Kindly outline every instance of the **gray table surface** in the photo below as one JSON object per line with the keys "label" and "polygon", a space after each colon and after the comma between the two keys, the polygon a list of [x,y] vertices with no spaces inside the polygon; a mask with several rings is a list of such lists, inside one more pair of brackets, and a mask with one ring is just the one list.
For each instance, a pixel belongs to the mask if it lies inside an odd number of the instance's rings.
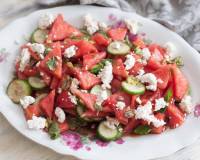
{"label": "gray table surface", "polygon": [[[75,160],[77,159],[72,157],[60,155],[49,149],[39,145],[24,137],[13,128],[3,116],[4,115],[0,114],[0,160],[38,160],[42,159],[43,160]],[[0,28],[1,28],[11,21],[19,17],[26,15],[31,12],[36,10],[39,8],[36,6],[31,6],[33,2],[33,0],[1,0],[0,9]],[[155,159],[158,160],[200,160],[200,138],[196,143],[171,155],[167,157]],[[18,9],[26,7],[22,11],[18,13]]]}

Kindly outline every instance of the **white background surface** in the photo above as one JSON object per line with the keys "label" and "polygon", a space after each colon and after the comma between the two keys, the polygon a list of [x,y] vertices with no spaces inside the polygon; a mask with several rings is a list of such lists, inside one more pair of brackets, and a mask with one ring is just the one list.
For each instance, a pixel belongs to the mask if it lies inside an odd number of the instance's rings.
{"label": "white background surface", "polygon": [[[45,159],[58,160],[65,160],[63,159],[71,160],[75,160],[72,158],[68,157],[57,154],[50,150],[38,145],[22,136],[13,129],[3,117],[1,114],[0,119],[0,159],[5,159],[24,160],[28,159],[29,160],[36,160],[40,159],[47,160]],[[200,153],[198,153],[200,149],[200,140],[198,140],[195,144],[188,148],[180,151],[176,153],[175,154],[165,158],[161,158],[158,160],[199,160],[200,158]],[[5,1],[1,0],[0,10],[0,16],[2,15],[1,11],[6,11],[6,8],[9,8],[8,4],[15,1],[17,2],[21,1],[22,2],[24,0],[10,0],[9,3]],[[24,15],[34,9],[35,8],[31,8],[20,14],[15,14],[18,15]],[[11,18],[4,20],[3,20],[1,16],[1,20],[0,25],[3,25],[5,22],[10,20]],[[21,4],[17,3],[16,3],[18,7]],[[170,143],[169,141],[169,145],[170,147]]]}

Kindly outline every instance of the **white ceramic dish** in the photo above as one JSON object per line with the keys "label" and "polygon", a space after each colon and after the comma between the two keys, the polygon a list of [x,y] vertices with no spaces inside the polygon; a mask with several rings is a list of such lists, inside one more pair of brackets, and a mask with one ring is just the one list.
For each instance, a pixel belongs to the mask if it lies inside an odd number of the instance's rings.
{"label": "white ceramic dish", "polygon": [[[38,11],[31,14],[26,17],[16,20],[5,28],[0,33],[0,48],[6,48],[7,54],[0,53],[0,93],[1,97],[0,106],[0,110],[10,123],[14,127],[22,134],[28,138],[61,154],[72,155],[82,159],[90,159],[101,160],[109,158],[111,160],[119,160],[124,159],[128,160],[135,159],[145,160],[168,155],[184,147],[193,143],[200,135],[200,119],[196,118],[192,114],[188,117],[184,125],[177,129],[168,131],[160,135],[152,135],[132,138],[132,137],[124,138],[126,142],[122,145],[117,145],[116,143],[112,143],[107,147],[100,148],[95,143],[90,145],[92,151],[88,152],[82,149],[75,151],[63,145],[59,139],[55,141],[50,140],[46,133],[39,131],[32,131],[27,129],[26,123],[23,114],[22,109],[18,106],[12,103],[6,94],[6,88],[13,75],[14,66],[14,62],[18,52],[19,45],[16,45],[16,39],[20,44],[24,43],[24,35],[29,35],[36,28],[38,19],[41,14],[46,12],[50,12],[54,14],[62,13],[65,17],[66,20],[77,26],[82,25],[82,16],[87,13],[90,13],[99,21],[109,22],[108,15],[112,13],[120,19],[129,18],[138,20],[142,25],[140,31],[145,32],[152,40],[162,44],[169,41],[173,42],[177,47],[178,52],[183,58],[185,62],[184,71],[191,84],[193,98],[195,103],[200,102],[199,93],[200,63],[200,55],[181,38],[181,37],[155,22],[141,17],[133,13],[123,12],[119,10],[111,8],[107,8],[87,6],[65,6],[46,10]],[[2,60],[6,57],[6,60]]]}

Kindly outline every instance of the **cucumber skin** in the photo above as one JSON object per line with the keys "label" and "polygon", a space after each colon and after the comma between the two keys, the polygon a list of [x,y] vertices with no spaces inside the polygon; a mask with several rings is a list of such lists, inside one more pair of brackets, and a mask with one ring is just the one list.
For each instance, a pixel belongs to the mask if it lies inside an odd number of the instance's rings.
{"label": "cucumber skin", "polygon": [[108,45],[107,49],[107,52],[112,55],[125,55],[129,53],[130,52],[130,48],[126,43],[119,41],[121,43],[125,45],[126,48],[127,46],[127,51],[125,52],[114,53],[112,50],[113,50],[110,45],[111,45],[116,42],[112,42]]}
{"label": "cucumber skin", "polygon": [[100,125],[105,125],[101,123],[104,123],[106,121],[101,121],[103,122],[100,122],[98,127],[97,130],[97,137],[102,140],[107,142],[112,141],[114,141],[120,138],[122,134],[120,134],[118,128],[116,127],[117,132],[115,136],[112,138],[108,138],[102,135],[100,129]]}
{"label": "cucumber skin", "polygon": [[34,86],[32,82],[29,81],[31,81],[30,78],[35,78],[33,77],[29,77],[28,80],[29,85],[35,90],[40,90],[45,88],[46,86],[45,82],[44,84],[45,85],[41,87],[37,87],[35,84]]}
{"label": "cucumber skin", "polygon": [[[47,32],[44,30],[40,29],[36,29],[36,31],[35,29],[31,35],[31,38],[30,39],[31,43],[43,43],[45,42],[40,42],[35,39],[35,34],[37,31],[46,32],[45,34],[47,35]],[[44,41],[45,41],[45,40],[44,39]]]}
{"label": "cucumber skin", "polygon": [[[122,88],[125,92],[132,95],[141,95],[145,93],[145,88],[143,92],[133,92],[127,89],[126,89],[126,87],[124,87],[125,84],[124,83],[127,83],[127,82],[122,82]],[[123,85],[124,84],[124,85]]]}
{"label": "cucumber skin", "polygon": [[18,104],[21,102],[19,101],[15,101],[12,99],[10,97],[8,91],[9,93],[9,88],[11,84],[15,81],[21,81],[25,82],[23,83],[27,85],[27,89],[30,91],[28,91],[30,96],[32,94],[32,90],[30,85],[29,84],[26,80],[17,79],[13,79],[8,85],[6,91],[7,96],[8,94],[9,99],[11,99],[13,103]]}

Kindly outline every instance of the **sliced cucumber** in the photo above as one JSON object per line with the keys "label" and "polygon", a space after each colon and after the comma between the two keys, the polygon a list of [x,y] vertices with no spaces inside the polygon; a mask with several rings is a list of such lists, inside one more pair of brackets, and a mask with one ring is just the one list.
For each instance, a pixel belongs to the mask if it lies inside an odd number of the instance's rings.
{"label": "sliced cucumber", "polygon": [[130,48],[129,45],[124,42],[120,41],[115,41],[111,43],[110,43],[108,47],[107,48],[108,53],[115,55],[124,55],[129,53],[130,52]]}
{"label": "sliced cucumber", "polygon": [[26,96],[30,96],[32,91],[30,86],[27,82],[27,81],[17,79],[15,80],[14,80],[11,82],[10,83],[8,86],[7,90],[7,94],[11,100],[15,103],[19,103],[21,98],[25,97]]}
{"label": "sliced cucumber", "polygon": [[97,130],[97,136],[101,139],[105,141],[112,141],[117,139],[119,135],[119,132],[117,127],[114,129],[108,128],[105,123],[107,122],[105,121],[104,121],[100,123]]}
{"label": "sliced cucumber", "polygon": [[47,38],[48,33],[47,30],[44,30],[38,29],[36,30],[32,33],[31,40],[32,43],[44,43]]}
{"label": "sliced cucumber", "polygon": [[145,90],[145,84],[144,86],[141,82],[140,83],[138,79],[132,76],[129,76],[126,81],[123,81],[122,83],[122,87],[124,91],[130,94],[137,95],[139,95],[144,94]]}
{"label": "sliced cucumber", "polygon": [[41,78],[37,77],[30,77],[29,76],[28,81],[31,87],[33,87],[35,89],[42,89],[46,87],[46,85],[45,83]]}

